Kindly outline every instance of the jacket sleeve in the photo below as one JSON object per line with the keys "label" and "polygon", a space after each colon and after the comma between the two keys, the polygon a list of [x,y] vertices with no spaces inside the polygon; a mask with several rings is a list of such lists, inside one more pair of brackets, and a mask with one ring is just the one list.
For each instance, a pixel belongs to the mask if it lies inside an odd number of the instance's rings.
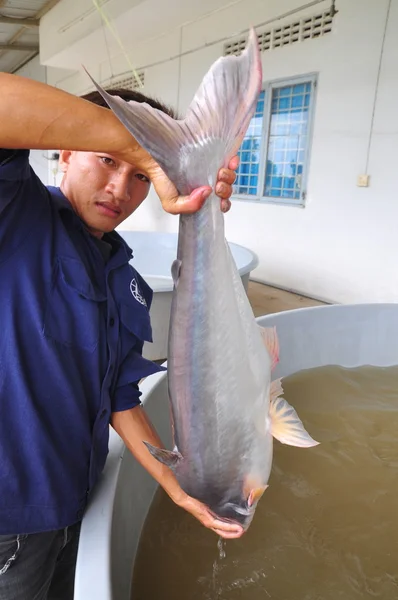
{"label": "jacket sleeve", "polygon": [[166,371],[166,368],[146,359],[134,348],[125,359],[121,366],[119,378],[113,396],[111,406],[112,412],[124,411],[141,404],[140,398],[141,394],[139,387],[139,382],[144,378],[158,372]]}

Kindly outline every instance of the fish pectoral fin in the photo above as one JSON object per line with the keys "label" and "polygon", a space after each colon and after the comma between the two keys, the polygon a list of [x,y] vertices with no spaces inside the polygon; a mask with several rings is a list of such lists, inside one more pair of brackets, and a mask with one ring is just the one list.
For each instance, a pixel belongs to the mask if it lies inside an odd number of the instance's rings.
{"label": "fish pectoral fin", "polygon": [[283,394],[282,379],[280,378],[271,382],[270,391],[270,401],[274,401]]}
{"label": "fish pectoral fin", "polygon": [[276,365],[279,361],[279,342],[278,337],[276,331],[276,327],[266,328],[259,326],[264,345],[268,351],[272,362],[271,369],[274,369]]}
{"label": "fish pectoral fin", "polygon": [[177,287],[179,279],[182,262],[178,259],[175,259],[172,264],[171,271],[171,273],[174,285]]}
{"label": "fish pectoral fin", "polygon": [[266,485],[261,487],[253,489],[252,489],[249,495],[247,502],[248,506],[250,507],[257,503],[260,499],[264,492],[264,491],[270,486]]}
{"label": "fish pectoral fin", "polygon": [[270,404],[269,415],[271,426],[271,434],[283,444],[299,447],[311,447],[320,444],[312,438],[305,429],[303,424],[294,408],[283,398],[278,397],[271,399]]}
{"label": "fish pectoral fin", "polygon": [[243,487],[243,494],[247,499],[247,503],[248,507],[250,507],[257,503],[266,489],[268,488],[268,485],[264,483],[263,479],[259,476],[252,473],[246,476],[244,480]]}
{"label": "fish pectoral fin", "polygon": [[[271,403],[283,394],[282,380],[280,377],[279,379],[273,380],[270,385],[270,389],[269,393],[270,401]],[[265,435],[267,430],[267,424],[269,419],[265,419],[263,417],[256,419],[256,428],[260,434]]]}
{"label": "fish pectoral fin", "polygon": [[158,460],[158,461],[167,466],[171,469],[175,469],[178,463],[183,457],[179,452],[166,450],[156,447],[146,441],[142,441],[148,449],[152,456]]}

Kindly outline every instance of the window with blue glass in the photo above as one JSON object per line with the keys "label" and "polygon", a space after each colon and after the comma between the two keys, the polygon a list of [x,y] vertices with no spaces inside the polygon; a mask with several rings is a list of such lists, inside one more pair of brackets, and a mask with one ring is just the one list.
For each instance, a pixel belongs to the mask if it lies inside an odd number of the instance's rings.
{"label": "window with blue glass", "polygon": [[234,194],[248,199],[297,204],[303,204],[306,194],[306,181],[308,169],[310,137],[315,83],[315,77],[309,77],[304,79],[269,85],[260,93],[255,112],[239,151],[240,163],[234,188]]}
{"label": "window with blue glass", "polygon": [[257,195],[258,191],[258,181],[260,161],[260,153],[263,133],[264,107],[265,91],[262,91],[259,96],[254,116],[252,118],[239,152],[240,165],[237,174],[236,186],[238,194]]}

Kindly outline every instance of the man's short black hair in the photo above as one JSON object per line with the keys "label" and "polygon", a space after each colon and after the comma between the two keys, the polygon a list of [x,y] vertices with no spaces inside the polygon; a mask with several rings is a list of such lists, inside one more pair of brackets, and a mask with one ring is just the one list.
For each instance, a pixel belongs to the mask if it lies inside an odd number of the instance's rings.
{"label": "man's short black hair", "polygon": [[[165,113],[171,117],[176,118],[175,111],[170,107],[159,101],[145,95],[138,91],[125,89],[126,88],[111,88],[113,89],[104,90],[111,95],[122,97],[123,100],[128,101],[132,100],[138,102],[145,102],[154,108],[159,110]],[[109,108],[109,106],[98,91],[93,91],[81,96],[82,98],[105,108]]]}

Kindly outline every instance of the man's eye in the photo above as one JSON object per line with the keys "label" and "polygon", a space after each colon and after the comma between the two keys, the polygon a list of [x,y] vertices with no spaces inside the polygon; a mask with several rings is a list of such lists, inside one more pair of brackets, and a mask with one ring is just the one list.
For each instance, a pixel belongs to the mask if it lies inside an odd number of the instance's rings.
{"label": "man's eye", "polygon": [[148,183],[150,182],[149,178],[144,175],[139,173],[139,174],[136,175],[140,180],[145,182]]}
{"label": "man's eye", "polygon": [[113,165],[115,164],[113,160],[113,159],[110,158],[105,156],[101,156],[103,157],[100,157],[102,162],[107,165]]}

